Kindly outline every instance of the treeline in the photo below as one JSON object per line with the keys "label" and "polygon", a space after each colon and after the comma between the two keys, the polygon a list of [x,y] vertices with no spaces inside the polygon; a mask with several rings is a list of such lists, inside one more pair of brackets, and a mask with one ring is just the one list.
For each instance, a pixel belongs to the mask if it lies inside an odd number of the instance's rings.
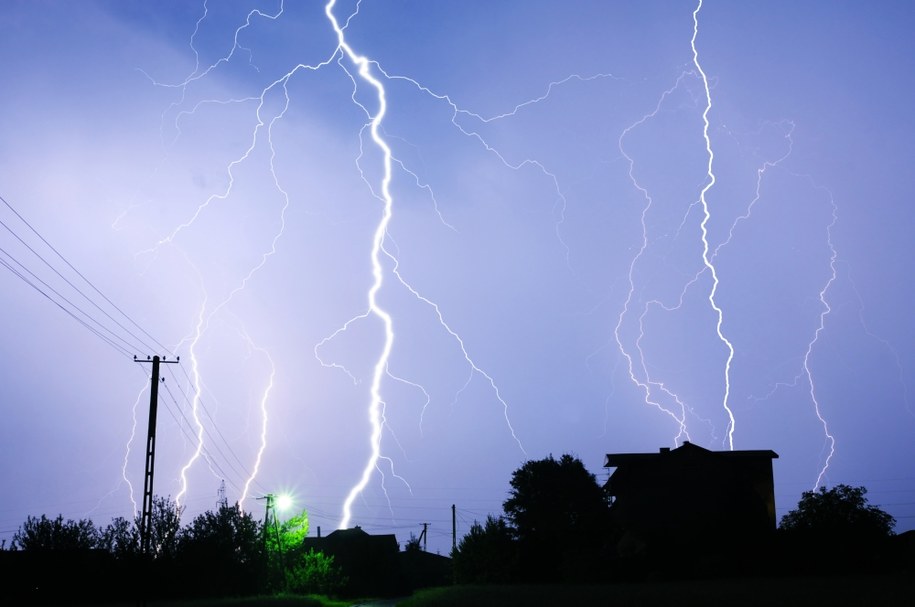
{"label": "treeline", "polygon": [[62,517],[30,516],[15,533],[8,549],[0,553],[1,563],[7,582],[0,591],[15,602],[85,601],[242,596],[280,592],[311,593],[333,595],[344,587],[346,579],[331,557],[319,553],[303,551],[301,539],[307,534],[307,516],[304,512],[283,522],[266,527],[238,506],[225,504],[199,515],[182,527],[180,507],[167,498],[157,497],[153,500],[149,554],[141,552],[140,517],[131,520],[118,516],[105,526],[97,526],[90,519],[66,520]]}
{"label": "treeline", "polygon": [[475,522],[468,533],[459,542],[452,558],[456,583],[574,583],[607,581],[606,568],[614,546],[611,512],[608,496],[579,459],[567,454],[556,459],[551,456],[544,459],[528,461],[512,474],[508,499],[503,504],[504,517],[488,516],[484,523]]}
{"label": "treeline", "polygon": [[843,485],[804,492],[797,507],[783,518],[778,529],[762,537],[742,538],[722,523],[718,529],[708,528],[701,546],[682,539],[691,535],[659,537],[656,545],[646,545],[622,523],[603,488],[577,457],[567,456],[528,461],[513,473],[502,516],[488,516],[484,522],[475,522],[453,553],[455,581],[467,584],[538,583],[601,583],[666,578],[853,574],[912,571],[915,566],[915,533],[894,536],[895,519],[866,500],[866,488]]}

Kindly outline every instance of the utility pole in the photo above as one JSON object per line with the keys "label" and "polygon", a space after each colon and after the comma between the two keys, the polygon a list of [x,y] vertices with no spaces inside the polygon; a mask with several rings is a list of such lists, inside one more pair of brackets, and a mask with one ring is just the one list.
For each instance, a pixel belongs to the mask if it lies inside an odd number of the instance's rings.
{"label": "utility pole", "polygon": [[[265,514],[263,526],[263,540],[265,549],[266,549],[271,510],[274,506],[273,505],[275,494],[268,494],[264,496],[256,498],[258,500],[262,499],[266,501],[265,506]],[[279,537],[277,533],[277,538]],[[274,519],[275,521],[275,514]]]}
{"label": "utility pole", "polygon": [[266,501],[265,510],[265,514],[263,530],[264,536],[264,546],[265,554],[267,551],[267,539],[269,531],[271,512],[273,516],[273,528],[276,539],[279,556],[281,574],[285,569],[285,560],[283,552],[284,548],[278,526],[278,521],[276,513],[275,499],[275,495],[271,493],[255,499],[263,499]]}
{"label": "utility pole", "polygon": [[145,556],[150,554],[152,512],[153,502],[153,486],[156,430],[158,395],[158,391],[160,363],[174,364],[180,362],[180,356],[173,361],[169,361],[156,355],[151,358],[147,355],[147,360],[139,360],[134,356],[135,362],[152,364],[152,371],[147,442],[145,465],[143,505],[140,530],[141,534],[141,551]]}
{"label": "utility pole", "polygon": [[429,523],[422,523],[423,529],[417,541],[421,540],[423,544],[423,552],[427,551],[427,530]]}
{"label": "utility pole", "polygon": [[452,556],[456,551],[456,505],[452,504],[451,508],[452,514]]}

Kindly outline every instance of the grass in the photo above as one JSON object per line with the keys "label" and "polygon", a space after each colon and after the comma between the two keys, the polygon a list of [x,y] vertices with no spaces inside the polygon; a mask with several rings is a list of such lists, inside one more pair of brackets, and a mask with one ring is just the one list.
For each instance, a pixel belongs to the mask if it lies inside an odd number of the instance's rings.
{"label": "grass", "polygon": [[547,585],[477,586],[460,586],[436,588],[422,591],[398,603],[398,607],[527,607],[547,605],[575,606],[580,605],[600,605],[610,607],[682,607],[695,606],[712,607],[738,605],[742,607],[785,606],[797,605],[807,607],[814,605],[877,607],[903,604],[915,595],[915,577],[895,575],[827,578],[764,578],[618,584],[595,586],[580,585],[556,586]]}
{"label": "grass", "polygon": [[354,602],[336,600],[320,595],[310,595],[306,596],[294,595],[274,595],[268,596],[237,598],[208,599],[177,601],[152,601],[148,603],[148,607],[349,607]]}

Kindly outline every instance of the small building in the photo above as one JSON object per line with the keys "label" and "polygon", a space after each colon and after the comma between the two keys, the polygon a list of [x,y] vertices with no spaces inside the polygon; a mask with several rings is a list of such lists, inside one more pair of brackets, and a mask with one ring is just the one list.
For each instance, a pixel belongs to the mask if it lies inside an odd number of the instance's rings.
{"label": "small building", "polygon": [[701,554],[736,554],[744,549],[753,550],[773,535],[776,527],[772,460],[779,456],[771,450],[741,451],[711,451],[685,441],[682,446],[674,449],[663,448],[657,453],[607,454],[604,466],[615,469],[604,486],[612,500],[611,513],[618,533],[617,552],[622,556],[656,556],[675,549],[681,553],[685,549]]}
{"label": "small building", "polygon": [[347,594],[354,596],[369,596],[373,595],[392,596],[402,591],[404,583],[399,564],[399,547],[395,534],[371,535],[357,526],[349,529],[338,529],[324,537],[304,538],[303,547],[307,551],[312,549],[334,557],[334,564],[340,566],[348,581]]}

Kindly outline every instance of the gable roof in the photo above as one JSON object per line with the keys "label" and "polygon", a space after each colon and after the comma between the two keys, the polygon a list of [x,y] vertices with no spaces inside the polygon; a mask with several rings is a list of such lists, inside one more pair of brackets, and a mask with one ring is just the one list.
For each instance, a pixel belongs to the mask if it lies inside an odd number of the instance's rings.
{"label": "gable roof", "polygon": [[632,453],[606,454],[604,467],[610,468],[628,465],[661,461],[671,458],[696,457],[710,457],[730,459],[778,459],[778,454],[771,450],[712,451],[693,444],[687,440],[679,447],[674,449],[662,448],[656,453]]}
{"label": "gable roof", "polygon": [[372,535],[367,533],[360,526],[347,529],[338,529],[323,537],[307,537],[303,539],[303,545],[306,549],[313,548],[317,550],[353,549],[357,547],[364,549],[371,548],[371,549],[397,552],[399,548],[395,534]]}

